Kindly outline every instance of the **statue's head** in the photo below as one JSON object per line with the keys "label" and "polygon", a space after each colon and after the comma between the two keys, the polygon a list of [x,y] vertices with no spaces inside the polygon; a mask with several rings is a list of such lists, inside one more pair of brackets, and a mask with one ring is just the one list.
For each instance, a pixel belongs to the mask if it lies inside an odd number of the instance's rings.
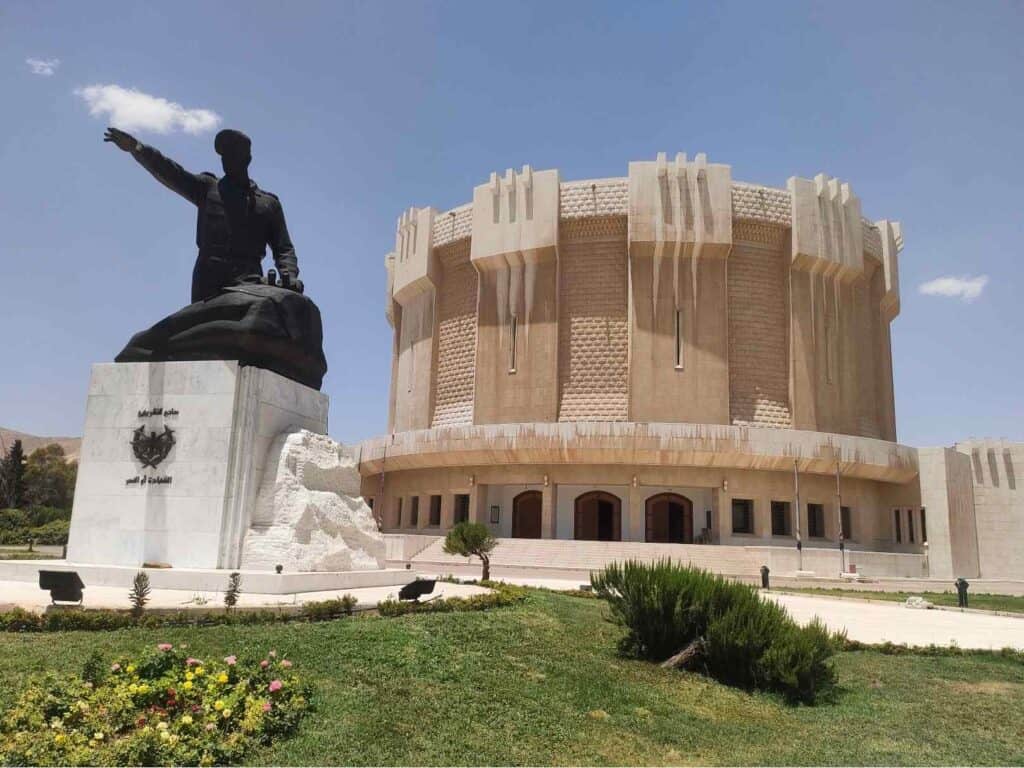
{"label": "statue's head", "polygon": [[232,128],[219,131],[215,138],[215,151],[221,156],[223,169],[227,176],[244,176],[251,161],[251,139],[245,134]]}

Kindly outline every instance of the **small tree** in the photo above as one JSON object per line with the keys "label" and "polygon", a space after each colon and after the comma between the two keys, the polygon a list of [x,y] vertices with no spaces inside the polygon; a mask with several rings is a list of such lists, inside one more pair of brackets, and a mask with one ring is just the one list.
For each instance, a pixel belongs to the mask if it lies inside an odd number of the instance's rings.
{"label": "small tree", "polygon": [[240,583],[241,585],[241,577],[239,572],[234,572],[230,574],[227,590],[224,595],[224,602],[226,610],[229,611],[236,606],[241,592]]}
{"label": "small tree", "polygon": [[21,440],[15,440],[5,457],[0,458],[0,492],[2,496],[0,500],[0,507],[15,508],[22,508],[25,502],[26,483],[25,485],[26,460]]}
{"label": "small tree", "polygon": [[445,553],[467,557],[478,556],[482,562],[482,580],[487,581],[490,577],[490,554],[499,543],[485,524],[471,522],[464,522],[458,524],[447,533],[443,549]]}
{"label": "small tree", "polygon": [[149,596],[151,591],[150,582],[148,575],[145,571],[139,571],[135,576],[129,594],[129,598],[131,605],[131,613],[137,619],[141,617],[149,600]]}
{"label": "small tree", "polygon": [[24,464],[24,493],[26,503],[32,506],[50,507],[65,510],[71,510],[78,464],[68,461],[63,447],[55,443],[37,449],[30,454]]}

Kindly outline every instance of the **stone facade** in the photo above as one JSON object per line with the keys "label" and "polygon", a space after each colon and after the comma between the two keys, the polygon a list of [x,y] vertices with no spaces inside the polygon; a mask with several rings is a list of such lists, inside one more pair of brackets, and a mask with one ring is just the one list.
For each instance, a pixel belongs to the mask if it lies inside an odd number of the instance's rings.
{"label": "stone facade", "polygon": [[[771,546],[846,549],[896,556],[886,573],[919,574],[931,533],[936,573],[975,575],[1019,533],[1004,512],[1016,500],[1007,468],[1024,466],[1014,448],[993,447],[1003,484],[966,484],[962,450],[977,450],[986,471],[989,448],[938,449],[922,454],[896,443],[890,325],[899,312],[898,254],[904,242],[898,222],[867,220],[849,184],[822,175],[773,188],[734,181],[730,166],[682,154],[629,163],[626,177],[563,182],[557,171],[509,170],[474,188],[471,202],[446,212],[412,208],[399,219],[395,250],[385,258],[388,280],[386,315],[395,331],[389,436],[362,444],[363,489],[385,531],[439,534],[464,519],[482,521],[502,536]],[[832,562],[834,558],[809,556],[805,562]]]}

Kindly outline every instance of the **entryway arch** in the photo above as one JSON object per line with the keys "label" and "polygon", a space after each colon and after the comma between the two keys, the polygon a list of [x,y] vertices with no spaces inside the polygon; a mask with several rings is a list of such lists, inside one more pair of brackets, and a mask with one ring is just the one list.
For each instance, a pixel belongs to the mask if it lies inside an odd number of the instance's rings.
{"label": "entryway arch", "polygon": [[673,493],[660,493],[648,498],[645,505],[645,541],[661,543],[693,543],[693,504],[687,497]]}
{"label": "entryway arch", "polygon": [[542,538],[542,492],[537,490],[527,490],[514,497],[513,502],[512,525],[512,538]]}
{"label": "entryway arch", "polygon": [[603,491],[591,491],[576,497],[574,508],[574,538],[578,540],[621,541],[621,499],[614,495]]}

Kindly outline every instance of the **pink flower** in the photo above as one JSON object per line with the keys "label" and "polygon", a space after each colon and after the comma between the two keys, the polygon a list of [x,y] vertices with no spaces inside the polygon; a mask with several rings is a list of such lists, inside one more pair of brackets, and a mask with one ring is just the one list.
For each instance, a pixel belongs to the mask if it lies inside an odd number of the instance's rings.
{"label": "pink flower", "polygon": [[267,660],[261,660],[260,665],[261,669],[266,669],[269,665],[269,661]]}
{"label": "pink flower", "polygon": [[283,687],[283,683],[279,680],[273,680],[269,685],[269,691],[273,693],[279,691]]}
{"label": "pink flower", "polygon": [[271,702],[267,701],[265,703],[264,701],[262,708],[264,713],[265,712],[270,712],[272,708],[272,706]]}
{"label": "pink flower", "polygon": [[291,661],[287,659],[285,659],[280,662],[280,666],[284,668],[290,668],[293,666]]}
{"label": "pink flower", "polygon": [[117,672],[121,670],[121,665],[118,663],[114,663],[111,667],[111,672]]}
{"label": "pink flower", "polygon": [[162,643],[157,645],[158,650],[165,652],[172,650],[173,645],[169,643]]}
{"label": "pink flower", "polygon": [[207,723],[205,727],[205,730],[210,731],[214,730],[216,726],[212,723]]}
{"label": "pink flower", "polygon": [[234,654],[224,658],[225,663],[230,666],[234,666],[237,662],[237,658]]}
{"label": "pink flower", "polygon": [[191,657],[186,660],[186,666],[197,666],[202,664],[201,660]]}

